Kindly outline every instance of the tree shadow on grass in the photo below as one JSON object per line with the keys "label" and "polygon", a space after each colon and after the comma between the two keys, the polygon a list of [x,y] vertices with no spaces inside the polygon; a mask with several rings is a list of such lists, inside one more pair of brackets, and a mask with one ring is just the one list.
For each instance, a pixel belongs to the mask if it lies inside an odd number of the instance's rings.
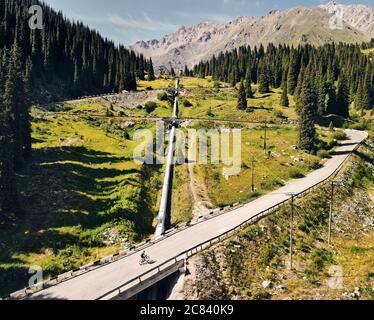
{"label": "tree shadow on grass", "polygon": [[[20,194],[19,199],[25,215],[19,218],[15,227],[8,230],[0,230],[0,264],[6,264],[14,268],[14,272],[8,270],[5,276],[1,277],[2,270],[0,268],[0,287],[8,287],[18,273],[16,266],[27,265],[27,261],[23,261],[19,256],[33,254],[44,254],[47,249],[56,254],[61,250],[73,246],[84,247],[90,245],[80,239],[81,231],[92,231],[117,219],[123,219],[129,221],[139,238],[152,232],[153,213],[150,208],[149,196],[144,188],[143,183],[148,178],[146,170],[133,168],[126,170],[117,170],[110,165],[132,160],[128,158],[82,148],[66,147],[34,150],[33,157],[26,165],[18,180]],[[51,272],[55,274],[61,271],[57,264]],[[23,282],[19,280],[18,285]]]}
{"label": "tree shadow on grass", "polygon": [[355,154],[363,160],[368,163],[374,163],[374,157],[370,156],[372,155],[366,154],[358,150],[357,151],[356,149]]}
{"label": "tree shadow on grass", "polygon": [[28,283],[28,279],[30,278],[29,269],[25,267],[16,266],[8,268],[0,267],[0,298],[4,298],[12,292],[19,290],[23,287],[26,287]]}
{"label": "tree shadow on grass", "polygon": [[[64,234],[55,230],[48,230],[36,232],[30,231],[21,235],[22,234],[14,234],[12,230],[2,231],[2,238],[8,238],[9,242],[3,240],[1,241],[2,249],[0,255],[0,259],[1,263],[0,268],[0,297],[4,297],[12,292],[16,291],[28,286],[28,282],[32,274],[29,274],[29,267],[21,255],[26,255],[29,253],[45,254],[47,249],[57,252],[65,248],[78,242],[78,237],[70,234]],[[57,263],[51,265],[53,270],[43,269],[43,276],[53,275],[61,273],[64,271],[63,267]]]}

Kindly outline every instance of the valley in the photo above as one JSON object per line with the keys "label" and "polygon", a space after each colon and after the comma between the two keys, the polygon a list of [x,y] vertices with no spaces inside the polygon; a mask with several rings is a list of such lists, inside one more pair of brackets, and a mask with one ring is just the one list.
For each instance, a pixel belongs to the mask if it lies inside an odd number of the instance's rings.
{"label": "valley", "polygon": [[[157,108],[149,114],[143,109],[127,108],[124,103],[132,101],[133,92],[115,96],[110,104],[112,112],[106,99],[98,98],[88,98],[48,107],[55,110],[46,112],[37,108],[32,110],[33,158],[19,175],[18,184],[22,197],[24,217],[12,230],[1,234],[0,242],[4,249],[0,257],[2,295],[27,284],[29,266],[36,265],[42,266],[46,276],[54,276],[80,267],[93,261],[106,257],[143,240],[152,237],[157,218],[163,174],[163,165],[141,166],[135,164],[133,157],[134,148],[137,144],[132,138],[135,131],[141,129],[155,130],[155,123],[151,117],[170,117],[172,110],[170,103],[157,100]],[[289,180],[302,177],[319,167],[325,160],[325,156],[313,156],[297,149],[297,131],[294,126],[277,121],[274,112],[255,108],[248,114],[235,108],[235,89],[230,89],[227,84],[219,83],[224,89],[217,91],[210,79],[182,78],[181,101],[190,100],[193,106],[184,107],[182,101],[180,110],[182,125],[184,116],[200,116],[202,120],[186,120],[186,128],[203,129],[222,128],[222,123],[210,121],[222,119],[240,119],[242,131],[242,169],[239,175],[226,180],[222,173],[222,165],[196,165],[192,167],[198,202],[209,205],[195,213],[188,164],[176,166],[173,183],[171,218],[172,226],[189,221],[203,212],[208,213],[211,209],[253,200],[284,185]],[[253,100],[253,105],[266,104],[295,118],[294,106],[285,109],[276,103],[280,93],[274,92],[264,98],[261,94]],[[174,80],[158,79],[153,82],[141,83],[139,87],[147,85],[162,92],[170,87]],[[320,138],[330,145],[338,134],[321,128],[319,132]],[[263,121],[268,121],[267,138],[269,155],[264,156],[263,144],[264,132]],[[251,193],[251,163],[253,156],[255,160],[255,175],[256,193]],[[205,114],[211,104],[217,115],[213,117]],[[235,123],[223,122],[224,127],[238,127]],[[204,99],[203,94],[216,98]],[[139,120],[130,116],[144,116]],[[221,109],[213,107],[221,103]],[[232,95],[225,95],[228,90]]]}
{"label": "valley", "polygon": [[[328,3],[313,7],[259,1],[249,9],[247,1],[232,2],[207,0],[192,8],[181,0],[168,6],[150,2],[143,9],[141,1],[128,3],[109,0],[104,4],[92,1],[86,11],[84,2],[22,1],[0,0],[0,300],[135,300],[139,299],[222,300],[296,300],[300,299],[373,300],[373,295],[374,59],[374,9],[371,5]],[[198,7],[210,9],[194,12]],[[85,12],[85,17],[72,12]]]}

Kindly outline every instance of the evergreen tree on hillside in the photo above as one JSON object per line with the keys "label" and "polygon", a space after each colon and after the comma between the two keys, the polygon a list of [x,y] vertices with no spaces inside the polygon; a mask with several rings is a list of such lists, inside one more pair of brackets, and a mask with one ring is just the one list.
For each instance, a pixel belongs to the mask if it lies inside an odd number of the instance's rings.
{"label": "evergreen tree on hillside", "polygon": [[246,76],[246,90],[247,98],[251,99],[254,98],[253,90],[252,89],[251,74],[251,70],[249,69],[247,69]]}
{"label": "evergreen tree on hillside", "polygon": [[[305,66],[311,66],[310,72],[317,99],[317,115],[321,116],[329,111],[337,112],[336,93],[332,90],[332,86],[343,71],[349,80],[350,101],[356,101],[356,105],[366,105],[366,108],[372,108],[374,100],[374,59],[370,60],[366,55],[362,53],[361,46],[341,43],[337,44],[333,43],[318,47],[307,45],[295,48],[285,45],[277,47],[270,43],[266,49],[263,46],[259,48],[244,47],[214,56],[208,61],[201,62],[194,67],[194,73],[199,74],[203,73],[207,75],[212,76],[214,80],[235,83],[246,77],[249,69],[251,81],[256,84],[268,82],[270,87],[276,88],[286,80],[289,93],[293,93],[298,113],[299,106],[297,102],[305,75]],[[267,68],[268,81],[264,81],[263,73]],[[371,71],[366,72],[366,68]],[[366,73],[371,76],[366,77]],[[327,100],[329,105],[327,108]]]}
{"label": "evergreen tree on hillside", "polygon": [[372,86],[371,71],[369,67],[369,65],[366,69],[363,79],[361,95],[361,99],[359,101],[359,108],[366,109],[370,109],[372,106]]}
{"label": "evergreen tree on hillside", "polygon": [[337,114],[337,100],[336,89],[335,85],[330,82],[328,82],[326,83],[327,101],[327,113],[330,114]]}
{"label": "evergreen tree on hillside", "polygon": [[7,79],[5,83],[4,98],[4,107],[7,111],[9,115],[9,124],[12,131],[13,143],[12,148],[14,167],[17,171],[22,167],[24,150],[23,152],[24,144],[22,138],[23,129],[21,123],[27,118],[28,120],[28,110],[24,104],[25,98],[24,81],[20,64],[19,65],[20,57],[20,50],[17,41],[14,41],[14,44],[11,53],[10,61],[8,69]]}
{"label": "evergreen tree on hillside", "polygon": [[246,92],[243,81],[241,81],[241,82],[238,95],[238,101],[237,108],[240,110],[246,110],[247,108],[247,99]]}
{"label": "evergreen tree on hillside", "polygon": [[298,73],[298,66],[297,55],[294,51],[290,58],[290,61],[288,74],[288,78],[287,80],[288,82],[287,87],[288,85],[289,94],[294,95],[297,84],[299,71]]}
{"label": "evergreen tree on hillside", "polygon": [[187,77],[190,75],[190,71],[188,67],[187,66],[186,64],[183,72],[183,75]]}
{"label": "evergreen tree on hillside", "polygon": [[17,213],[18,209],[16,183],[14,171],[14,162],[12,150],[13,150],[14,137],[12,128],[10,126],[12,115],[12,111],[3,104],[0,96],[0,170],[0,226],[1,226],[12,220]]}
{"label": "evergreen tree on hillside", "polygon": [[304,79],[299,98],[299,102],[301,107],[301,111],[299,117],[299,144],[301,148],[310,152],[315,151],[316,143],[315,115],[316,107],[316,97],[314,89],[313,81],[311,77],[311,73],[309,69]]}
{"label": "evergreen tree on hillside", "polygon": [[326,112],[326,87],[324,78],[322,72],[321,68],[317,73],[315,81],[316,92],[317,96],[317,114],[319,117],[324,115]]}
{"label": "evergreen tree on hillside", "polygon": [[259,78],[258,89],[259,93],[263,94],[268,93],[270,92],[270,88],[269,73],[268,69],[265,65],[262,69],[261,67]]}
{"label": "evergreen tree on hillside", "polygon": [[297,79],[297,83],[296,87],[294,91],[294,99],[296,102],[296,104],[297,110],[295,111],[299,112],[298,107],[299,109],[298,105],[297,100],[298,102],[298,98],[301,92],[304,79],[305,75],[306,68],[303,62],[300,69],[300,72]]}
{"label": "evergreen tree on hillside", "polygon": [[339,80],[337,96],[336,100],[337,110],[336,114],[341,116],[345,118],[349,118],[349,103],[350,105],[349,96],[349,88],[347,79],[343,71],[340,76]]}
{"label": "evergreen tree on hillside", "polygon": [[153,66],[153,62],[151,58],[148,65],[147,73],[148,71],[148,81],[154,81],[155,79],[155,75]]}
{"label": "evergreen tree on hillside", "polygon": [[281,106],[285,107],[289,107],[289,105],[288,90],[287,81],[284,81],[283,87],[282,90],[282,94],[280,102]]}
{"label": "evergreen tree on hillside", "polygon": [[173,67],[171,67],[170,75],[173,77],[177,76],[176,75],[175,71]]}
{"label": "evergreen tree on hillside", "polygon": [[232,87],[235,87],[236,85],[240,80],[239,75],[238,66],[239,65],[235,64],[234,65],[231,69],[229,77],[229,81]]}
{"label": "evergreen tree on hillside", "polygon": [[24,96],[23,109],[20,115],[20,120],[21,136],[23,151],[23,156],[25,159],[31,156],[32,150],[31,127],[30,112],[30,108],[33,102],[32,97],[32,91],[33,83],[32,76],[33,72],[31,59],[27,59],[26,68],[23,80],[23,86]]}

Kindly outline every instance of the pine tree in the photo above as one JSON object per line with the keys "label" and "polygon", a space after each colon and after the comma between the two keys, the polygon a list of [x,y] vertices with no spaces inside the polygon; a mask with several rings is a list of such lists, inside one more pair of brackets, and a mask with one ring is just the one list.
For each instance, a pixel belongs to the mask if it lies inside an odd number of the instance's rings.
{"label": "pine tree", "polygon": [[288,74],[288,86],[289,94],[294,95],[297,84],[298,78],[298,65],[297,56],[295,52],[291,55],[290,60],[290,62]]}
{"label": "pine tree", "polygon": [[337,98],[336,97],[337,112],[336,114],[341,116],[345,118],[349,118],[349,88],[345,74],[344,75],[344,71],[340,76],[339,80]]}
{"label": "pine tree", "polygon": [[24,99],[25,95],[23,78],[19,63],[20,57],[20,50],[17,42],[15,39],[12,49],[7,78],[5,85],[4,102],[5,109],[10,113],[10,125],[13,136],[12,152],[13,154],[14,167],[17,171],[22,167],[23,161],[23,156],[22,129],[20,125],[22,116],[25,112]]}
{"label": "pine tree", "polygon": [[372,100],[371,91],[372,93],[371,73],[369,66],[369,64],[366,69],[365,74],[363,79],[363,83],[361,95],[360,108],[365,109],[370,109],[372,105],[371,104]]}
{"label": "pine tree", "polygon": [[247,104],[247,99],[246,92],[243,81],[241,81],[241,82],[238,95],[238,101],[237,108],[240,110],[246,110],[248,105]]}
{"label": "pine tree", "polygon": [[281,106],[285,107],[289,107],[288,89],[287,81],[285,81],[283,85],[282,92],[282,94],[280,102]]}
{"label": "pine tree", "polygon": [[173,67],[171,67],[170,75],[173,77],[177,76],[176,75],[175,71]]}
{"label": "pine tree", "polygon": [[148,65],[147,73],[148,71],[148,81],[154,81],[155,79],[155,75],[154,73],[153,62],[151,58]]}
{"label": "pine tree", "polygon": [[9,124],[11,121],[12,115],[12,111],[4,105],[2,105],[2,100],[0,95],[0,168],[0,225],[3,225],[11,219],[12,220],[17,213],[18,207],[16,183],[14,171],[14,164],[13,153],[9,151],[13,149],[14,138],[12,130]]}
{"label": "pine tree", "polygon": [[330,82],[329,81],[326,85],[327,97],[327,113],[330,114],[337,114],[337,104],[336,89],[335,85]]}
{"label": "pine tree", "polygon": [[269,74],[268,69],[267,67],[263,67],[261,70],[259,77],[259,82],[258,87],[259,93],[263,94],[271,92],[270,91]]}
{"label": "pine tree", "polygon": [[22,110],[20,113],[20,119],[21,137],[23,146],[23,157],[26,158],[30,157],[32,152],[31,126],[30,113],[30,108],[33,102],[32,96],[33,92],[32,86],[33,86],[32,74],[33,72],[31,59],[28,59],[26,65],[26,69],[23,81],[24,91],[24,101]]}
{"label": "pine tree", "polygon": [[300,148],[305,150],[311,152],[315,151],[316,141],[315,117],[316,103],[316,98],[314,90],[313,82],[310,71],[306,72],[306,76],[303,82],[299,98],[299,102],[302,108],[299,118],[299,142]]}
{"label": "pine tree", "polygon": [[251,71],[248,67],[246,74],[246,90],[247,98],[252,99],[254,98],[253,89],[252,91],[251,75]]}
{"label": "pine tree", "polygon": [[187,65],[186,64],[183,72],[183,75],[187,77],[189,76],[190,72]]}
{"label": "pine tree", "polygon": [[297,79],[297,85],[294,91],[294,100],[296,101],[297,111],[296,109],[297,113],[299,110],[298,99],[301,92],[306,70],[304,69],[306,69],[304,64],[302,64],[300,70],[300,72]]}
{"label": "pine tree", "polygon": [[317,112],[318,116],[323,116],[326,112],[326,88],[323,75],[322,74],[322,70],[318,70],[315,81],[316,90],[317,98]]}

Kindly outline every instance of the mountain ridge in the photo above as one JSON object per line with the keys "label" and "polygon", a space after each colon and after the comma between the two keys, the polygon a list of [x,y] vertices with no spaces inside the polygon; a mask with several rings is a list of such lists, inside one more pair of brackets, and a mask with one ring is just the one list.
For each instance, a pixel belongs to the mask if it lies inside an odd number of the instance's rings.
{"label": "mountain ridge", "polygon": [[370,41],[374,36],[374,8],[364,5],[346,5],[330,2],[316,7],[295,7],[283,11],[273,10],[263,17],[241,16],[227,23],[204,22],[188,27],[183,26],[174,33],[165,36],[158,40],[140,41],[129,47],[134,51],[152,58],[155,66],[159,70],[168,69],[172,67],[177,70],[182,70],[186,64],[190,68],[202,60],[208,59],[219,52],[232,50],[244,45],[267,45],[268,43],[297,45],[306,43],[317,45],[334,42],[344,42],[353,43]]}

